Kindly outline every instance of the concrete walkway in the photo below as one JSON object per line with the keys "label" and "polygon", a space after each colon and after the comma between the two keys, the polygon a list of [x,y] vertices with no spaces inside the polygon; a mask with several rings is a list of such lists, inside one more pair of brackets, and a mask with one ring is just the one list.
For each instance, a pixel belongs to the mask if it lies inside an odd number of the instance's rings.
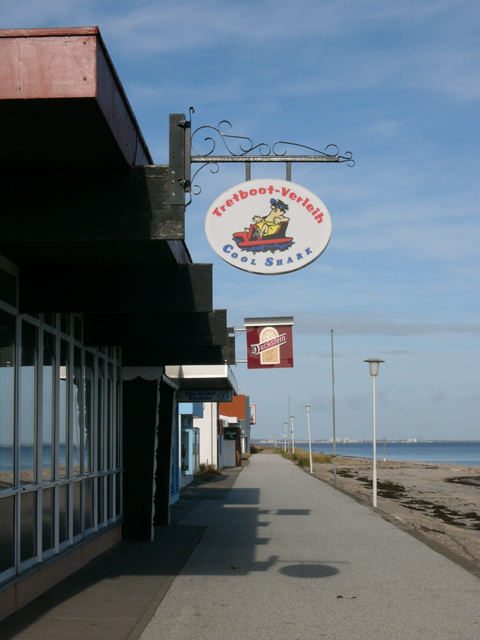
{"label": "concrete walkway", "polygon": [[230,470],[205,485],[188,487],[172,510],[174,525],[156,530],[156,543],[122,543],[0,624],[0,640],[84,640],[254,640],[312,640],[325,637],[331,640],[480,640],[480,580],[387,521],[380,514],[318,480],[277,455],[255,455],[245,469]]}
{"label": "concrete walkway", "polygon": [[480,580],[387,521],[371,509],[316,479],[277,455],[256,455],[239,477],[225,502],[203,501],[181,520],[182,525],[207,528],[205,533],[172,585],[142,636],[141,640],[244,640],[248,639],[307,640],[326,638],[333,640],[478,640],[480,636]]}
{"label": "concrete walkway", "polygon": [[224,501],[240,472],[241,468],[225,469],[222,474],[205,484],[196,482],[182,490],[180,500],[171,507],[171,527],[155,527],[155,542],[122,542],[44,594],[12,616],[0,622],[0,640],[137,640],[152,617],[176,576],[205,531],[204,527],[186,526],[176,523],[202,501]]}

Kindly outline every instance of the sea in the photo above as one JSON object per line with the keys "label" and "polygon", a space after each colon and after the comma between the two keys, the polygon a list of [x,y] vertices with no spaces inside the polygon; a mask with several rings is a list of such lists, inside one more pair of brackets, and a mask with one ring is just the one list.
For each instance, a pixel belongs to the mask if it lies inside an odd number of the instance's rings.
{"label": "sea", "polygon": [[[435,463],[443,463],[470,466],[480,466],[480,441],[460,441],[408,442],[387,442],[385,444],[385,457],[387,461],[405,461]],[[349,456],[373,459],[373,442],[353,442],[351,443],[336,443],[336,452],[337,456]],[[312,452],[333,453],[333,443],[312,443]],[[384,457],[384,441],[378,441],[376,448],[377,461],[382,461]],[[294,443],[299,447],[308,451],[308,442],[303,441]]]}

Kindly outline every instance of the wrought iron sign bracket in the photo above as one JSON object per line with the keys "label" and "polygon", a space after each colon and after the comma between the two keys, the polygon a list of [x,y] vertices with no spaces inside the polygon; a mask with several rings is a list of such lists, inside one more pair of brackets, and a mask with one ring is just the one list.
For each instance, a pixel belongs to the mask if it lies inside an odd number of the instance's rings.
{"label": "wrought iron sign bracket", "polygon": [[[194,110],[192,106],[189,110],[190,122],[176,115],[176,125],[184,130],[183,143],[184,176],[177,182],[182,186],[184,191],[193,195],[198,195],[202,192],[200,186],[194,183],[196,177],[203,168],[209,165],[211,173],[218,173],[220,163],[241,163],[245,164],[246,181],[251,179],[251,164],[256,163],[284,163],[286,167],[286,180],[291,181],[292,163],[345,163],[352,168],[355,163],[352,152],[348,151],[341,155],[338,146],[330,143],[323,151],[301,144],[283,141],[278,141],[271,145],[264,142],[255,145],[250,137],[234,135],[225,131],[227,127],[232,128],[230,121],[222,120],[216,127],[208,125],[201,126],[192,132],[191,121]],[[227,151],[227,155],[219,155],[215,154],[217,142]],[[294,155],[286,152],[292,147],[300,149],[302,153]],[[197,149],[196,144],[202,144],[207,146],[206,152],[202,153]],[[197,164],[201,165],[191,177],[191,164]]]}

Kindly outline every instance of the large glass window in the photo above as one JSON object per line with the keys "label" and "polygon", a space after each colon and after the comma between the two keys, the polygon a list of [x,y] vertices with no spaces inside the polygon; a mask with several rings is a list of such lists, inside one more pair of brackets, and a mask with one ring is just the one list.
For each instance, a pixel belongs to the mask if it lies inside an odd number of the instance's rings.
{"label": "large glass window", "polygon": [[19,434],[20,450],[19,454],[20,474],[20,481],[22,485],[36,482],[36,431],[37,385],[37,362],[38,340],[38,328],[24,321],[22,323],[21,358],[19,404]]}
{"label": "large glass window", "polygon": [[[121,518],[122,453],[121,448],[121,376],[120,349],[84,349],[82,342],[82,319],[72,314],[19,314],[15,312],[17,278],[13,276],[0,283],[0,587],[32,566],[66,550],[85,536],[101,530]],[[1,300],[4,293],[11,301]]]}
{"label": "large glass window", "polygon": [[0,489],[14,486],[14,417],[15,395],[15,354],[16,332],[16,321],[15,316],[0,310]]}

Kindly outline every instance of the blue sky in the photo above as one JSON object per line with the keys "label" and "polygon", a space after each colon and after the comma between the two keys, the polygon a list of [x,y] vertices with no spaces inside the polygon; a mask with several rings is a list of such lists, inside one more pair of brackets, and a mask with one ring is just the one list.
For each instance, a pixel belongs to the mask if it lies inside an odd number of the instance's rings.
{"label": "blue sky", "polygon": [[[240,385],[258,407],[254,436],[277,436],[288,416],[288,397],[298,438],[307,436],[305,403],[311,403],[312,438],[329,438],[332,430],[331,328],[334,332],[336,417],[337,436],[368,440],[372,434],[372,384],[365,358],[385,359],[377,379],[377,435],[388,438],[480,439],[480,297],[479,293],[480,197],[479,115],[480,92],[480,4],[469,0],[365,0],[285,1],[120,0],[0,1],[0,20],[2,28],[98,26],[156,163],[165,164],[168,158],[168,113],[187,113],[194,106],[192,129],[229,120],[233,133],[251,138],[254,143],[288,140],[323,150],[330,142],[353,154],[356,165],[294,165],[291,179],[316,193],[328,207],[333,227],[331,242],[322,256],[310,266],[294,273],[273,277],[248,274],[233,268],[216,256],[205,239],[204,220],[208,207],[224,190],[246,179],[242,165],[222,166],[216,175],[204,169],[196,179],[202,190],[187,209],[186,240],[194,261],[214,263],[214,307],[228,309],[229,325],[242,326],[245,316],[294,316],[295,369],[271,371],[249,371],[240,363],[234,372]],[[252,177],[285,178],[284,165],[253,166]],[[245,334],[237,335],[237,357],[245,358]]]}

